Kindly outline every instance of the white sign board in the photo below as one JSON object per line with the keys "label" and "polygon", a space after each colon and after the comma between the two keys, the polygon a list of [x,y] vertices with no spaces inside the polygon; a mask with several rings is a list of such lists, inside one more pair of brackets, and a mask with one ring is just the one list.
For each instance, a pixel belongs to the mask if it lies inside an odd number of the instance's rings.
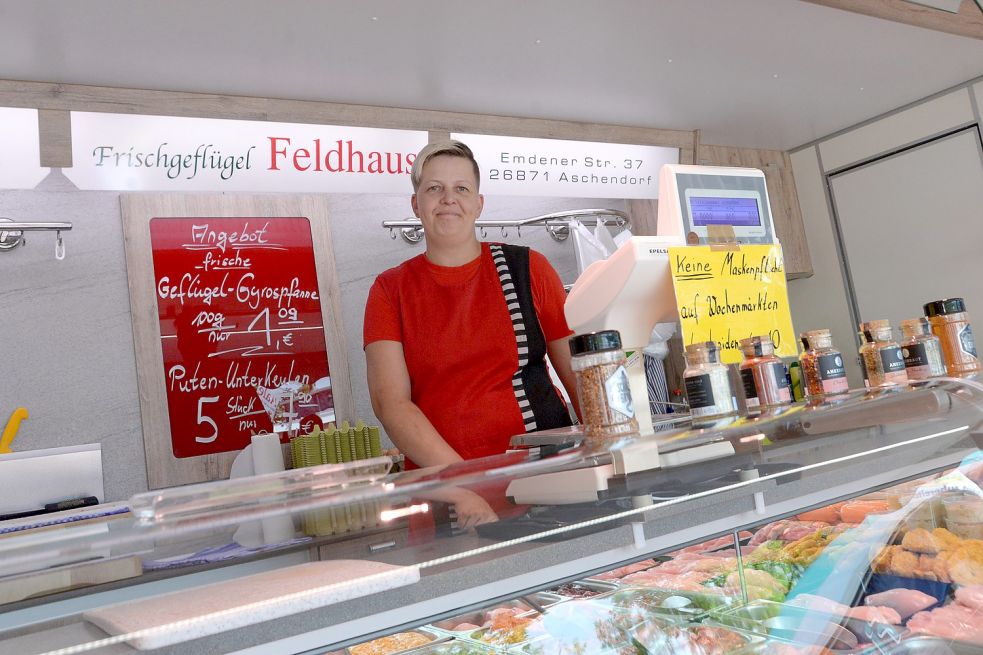
{"label": "white sign board", "polygon": [[254,121],[72,112],[73,168],[64,172],[79,189],[161,191],[336,192],[347,193],[411,193],[410,172],[415,155],[428,141],[427,132]]}
{"label": "white sign board", "polygon": [[481,170],[481,192],[487,194],[557,197],[649,199],[658,197],[659,172],[663,164],[679,162],[679,148],[616,144],[551,139],[465,134],[452,134],[450,138],[464,142],[472,149]]}
{"label": "white sign board", "polygon": [[38,123],[38,114],[36,109],[22,108],[0,108],[0,189],[32,189],[48,174],[50,169],[41,167],[40,162]]}

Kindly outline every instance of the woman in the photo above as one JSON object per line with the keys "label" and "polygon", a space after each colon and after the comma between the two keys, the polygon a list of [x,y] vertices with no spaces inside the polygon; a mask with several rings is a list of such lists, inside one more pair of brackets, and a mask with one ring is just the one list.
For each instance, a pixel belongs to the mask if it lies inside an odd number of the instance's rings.
{"label": "woman", "polygon": [[[410,202],[425,231],[426,252],[380,274],[369,292],[363,334],[372,407],[395,445],[406,455],[410,467],[429,467],[503,453],[513,434],[570,425],[569,412],[548,374],[546,354],[571,399],[576,397],[567,338],[571,334],[563,313],[564,291],[558,275],[543,256],[527,248],[478,242],[474,227],[485,202],[479,191],[479,170],[471,150],[461,142],[449,141],[427,145],[416,158],[411,175],[414,191]],[[465,525],[495,519],[484,507],[468,508],[459,503],[456,512]]]}

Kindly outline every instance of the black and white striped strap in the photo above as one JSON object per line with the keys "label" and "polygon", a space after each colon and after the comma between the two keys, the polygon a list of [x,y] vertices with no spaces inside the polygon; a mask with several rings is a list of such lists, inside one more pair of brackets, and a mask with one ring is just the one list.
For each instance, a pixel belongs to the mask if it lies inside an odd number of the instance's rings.
{"label": "black and white striped strap", "polygon": [[514,331],[518,355],[518,369],[512,377],[512,387],[523,418],[525,430],[529,432],[537,429],[534,413],[525,392],[522,376],[523,370],[529,363],[529,350],[527,340],[527,334],[518,298],[505,256],[500,245],[491,245],[490,249],[502,288]]}

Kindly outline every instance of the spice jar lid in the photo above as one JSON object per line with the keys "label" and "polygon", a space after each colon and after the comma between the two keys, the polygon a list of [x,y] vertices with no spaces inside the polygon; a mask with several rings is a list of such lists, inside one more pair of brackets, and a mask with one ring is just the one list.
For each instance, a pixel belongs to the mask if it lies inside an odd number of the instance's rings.
{"label": "spice jar lid", "polygon": [[928,317],[966,312],[965,302],[963,298],[949,298],[926,303],[923,307],[924,313]]}
{"label": "spice jar lid", "polygon": [[881,319],[877,320],[874,320],[861,323],[859,327],[861,331],[872,331],[891,327],[890,326],[890,321],[886,319]]}
{"label": "spice jar lid", "polygon": [[597,352],[615,350],[620,350],[622,346],[620,334],[618,330],[607,330],[597,332],[587,333],[570,337],[569,342],[569,346],[572,357],[589,352]]}
{"label": "spice jar lid", "polygon": [[823,344],[822,348],[831,346],[831,333],[829,329],[818,329],[806,331],[800,334],[800,339],[805,349],[809,350],[813,347],[820,347],[819,344]]}
{"label": "spice jar lid", "polygon": [[924,317],[917,317],[919,318],[905,319],[900,322],[900,328],[905,331],[915,334],[931,334],[930,325],[928,319]]}
{"label": "spice jar lid", "polygon": [[746,338],[740,340],[739,345],[745,356],[761,356],[765,354],[771,354],[774,350],[774,346],[770,336],[765,335],[763,336],[753,336]]}
{"label": "spice jar lid", "polygon": [[704,341],[685,346],[685,353],[687,361],[695,362],[702,361],[716,364],[719,360],[719,345],[713,341]]}

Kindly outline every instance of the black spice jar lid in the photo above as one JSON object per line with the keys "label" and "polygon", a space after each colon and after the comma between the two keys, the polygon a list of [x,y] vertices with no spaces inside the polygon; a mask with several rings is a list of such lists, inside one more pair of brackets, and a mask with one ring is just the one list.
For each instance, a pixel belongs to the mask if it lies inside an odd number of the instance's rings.
{"label": "black spice jar lid", "polygon": [[590,352],[598,352],[616,350],[620,350],[622,346],[621,342],[620,333],[616,330],[607,330],[571,336],[569,340],[570,353],[574,356]]}
{"label": "black spice jar lid", "polygon": [[926,303],[923,307],[924,313],[928,317],[966,312],[965,302],[963,298],[949,298]]}

